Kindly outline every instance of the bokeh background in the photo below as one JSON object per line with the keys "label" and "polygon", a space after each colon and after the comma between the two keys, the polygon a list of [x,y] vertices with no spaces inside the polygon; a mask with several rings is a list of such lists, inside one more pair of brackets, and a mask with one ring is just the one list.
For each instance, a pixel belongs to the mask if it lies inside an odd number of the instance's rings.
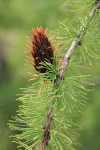
{"label": "bokeh background", "polygon": [[[24,59],[25,55],[24,51],[26,47],[27,41],[25,36],[31,36],[31,32],[33,27],[40,26],[40,25],[44,27],[49,29],[50,31],[55,30],[58,26],[58,22],[63,20],[67,18],[68,16],[73,17],[69,12],[65,3],[63,0],[7,0],[0,0],[0,150],[16,150],[16,144],[12,143],[11,139],[9,137],[10,133],[9,129],[7,125],[9,119],[16,114],[16,110],[18,109],[18,102],[14,99],[16,99],[16,94],[20,93],[20,87],[27,87],[27,85],[32,84],[28,81],[30,77],[27,72],[32,69],[28,66],[26,64]],[[88,94],[89,99],[82,115],[80,119],[81,124],[83,125],[83,129],[80,133],[79,142],[81,143],[81,147],[79,146],[76,150],[100,150],[100,68],[97,64],[90,72],[92,75],[92,81],[96,83],[95,90],[94,90]]]}

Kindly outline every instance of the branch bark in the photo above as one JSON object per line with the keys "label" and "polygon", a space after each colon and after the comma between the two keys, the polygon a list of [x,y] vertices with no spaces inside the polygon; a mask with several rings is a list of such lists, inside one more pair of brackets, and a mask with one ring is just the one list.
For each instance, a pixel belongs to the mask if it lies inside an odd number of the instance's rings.
{"label": "branch bark", "polygon": [[43,136],[40,150],[45,150],[46,146],[48,146],[48,143],[50,139],[50,133],[51,127],[51,123],[53,119],[53,115],[52,114],[53,108],[52,108],[48,111],[47,116],[47,121],[45,125],[43,127],[44,132],[43,130]]}
{"label": "branch bark", "polygon": [[[83,25],[80,29],[81,29],[79,34],[73,42],[72,42],[70,47],[64,57],[63,60],[61,68],[59,75],[57,75],[55,80],[54,82],[58,87],[60,85],[61,79],[62,81],[64,71],[69,64],[69,61],[73,53],[77,47],[79,45],[80,45],[82,39],[86,31],[86,29],[87,27]],[[99,10],[100,8],[100,0],[98,1],[97,1],[89,14],[89,19],[87,23],[88,24],[93,18],[98,8]]]}

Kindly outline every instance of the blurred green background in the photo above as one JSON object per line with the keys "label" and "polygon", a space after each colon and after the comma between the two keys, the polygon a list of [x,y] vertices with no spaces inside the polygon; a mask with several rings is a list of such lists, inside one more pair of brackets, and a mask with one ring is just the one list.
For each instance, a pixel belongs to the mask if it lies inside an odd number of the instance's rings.
{"label": "blurred green background", "polygon": [[[74,17],[70,15],[72,14],[68,14],[68,10],[63,0],[28,0],[30,1],[22,0],[0,0],[0,150],[16,150],[16,144],[12,143],[10,137],[9,139],[10,132],[7,125],[9,119],[16,114],[16,110],[18,109],[18,102],[16,102],[16,94],[20,93],[20,87],[27,87],[27,85],[32,84],[27,80],[30,78],[27,74],[28,71],[33,70],[29,66],[25,65],[25,54],[24,52],[26,47],[27,41],[25,36],[31,36],[32,27],[40,26],[40,25],[47,29],[48,26],[49,31],[55,30],[58,26],[58,22],[65,19],[69,16]],[[95,90],[88,94],[89,100],[83,114],[80,119],[80,121],[83,125],[83,129],[80,133],[79,142],[82,144],[76,149],[81,150],[100,150],[100,99],[100,73],[99,64],[94,69],[90,70],[93,77],[92,81],[96,83]]]}

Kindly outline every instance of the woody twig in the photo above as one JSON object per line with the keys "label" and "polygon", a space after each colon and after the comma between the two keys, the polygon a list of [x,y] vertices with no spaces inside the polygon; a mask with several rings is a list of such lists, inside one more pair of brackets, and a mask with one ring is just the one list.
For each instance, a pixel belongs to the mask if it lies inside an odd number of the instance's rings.
{"label": "woody twig", "polygon": [[48,146],[48,145],[50,138],[50,137],[51,123],[53,119],[53,117],[52,113],[53,109],[52,108],[48,111],[47,116],[47,122],[46,123],[43,127],[43,136],[40,150],[45,150],[46,146]]}

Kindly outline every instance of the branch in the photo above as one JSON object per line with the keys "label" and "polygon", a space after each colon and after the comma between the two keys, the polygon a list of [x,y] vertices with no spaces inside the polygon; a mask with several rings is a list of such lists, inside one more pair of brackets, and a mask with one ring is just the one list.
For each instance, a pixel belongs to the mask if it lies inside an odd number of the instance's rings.
{"label": "branch", "polygon": [[[87,26],[85,26],[84,25],[79,29],[81,29],[79,34],[73,42],[72,42],[70,47],[64,57],[63,60],[60,72],[56,77],[55,81],[53,82],[58,86],[59,86],[61,81],[62,80],[64,71],[69,64],[69,61],[73,53],[77,47],[77,46],[81,44],[81,41],[86,31]],[[100,8],[100,0],[98,1],[97,1],[89,14],[89,22],[88,20],[87,24],[88,26],[88,24],[93,18],[96,12],[96,10]]]}
{"label": "branch", "polygon": [[[69,65],[69,61],[71,57],[78,45],[81,45],[81,41],[86,31],[87,26],[84,26],[84,25],[79,29],[81,29],[79,34],[78,35],[75,40],[74,39],[71,45],[64,57],[63,60],[61,68],[59,75],[56,76],[56,78],[54,82],[57,86],[59,86],[62,79],[63,79],[63,75],[65,68]],[[43,128],[44,132],[43,130],[43,136],[40,148],[39,150],[45,150],[46,148],[47,145],[48,147],[48,142],[50,141],[50,137],[51,123],[53,119],[53,114],[52,116],[53,108],[51,108],[48,112],[47,117],[47,121]],[[94,6],[89,15],[89,22],[88,20],[87,25],[93,18],[96,12],[96,10],[100,8],[100,0],[97,2],[96,2]]]}
{"label": "branch", "polygon": [[100,9],[100,0],[98,0],[95,5],[91,11],[89,15],[89,16],[92,21],[92,17],[93,18],[95,14],[97,9]]}
{"label": "branch", "polygon": [[52,108],[48,111],[47,116],[47,121],[43,128],[44,129],[42,142],[41,145],[40,150],[45,150],[46,146],[48,146],[48,143],[50,139],[50,133],[51,123],[53,119],[53,115],[52,114],[53,109]]}

